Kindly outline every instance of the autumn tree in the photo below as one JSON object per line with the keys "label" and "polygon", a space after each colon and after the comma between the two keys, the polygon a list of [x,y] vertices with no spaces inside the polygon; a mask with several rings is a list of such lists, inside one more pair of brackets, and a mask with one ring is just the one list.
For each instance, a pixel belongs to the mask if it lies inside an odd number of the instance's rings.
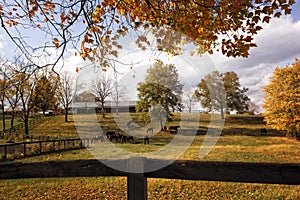
{"label": "autumn tree", "polygon": [[57,90],[57,96],[60,103],[63,107],[65,112],[65,122],[68,122],[68,113],[70,105],[75,97],[78,91],[79,88],[80,90],[80,85],[79,85],[75,75],[70,73],[71,72],[64,72],[60,74],[58,87]]}
{"label": "autumn tree", "polygon": [[11,63],[3,74],[6,78],[7,81],[8,79],[8,87],[5,88],[5,94],[4,92],[6,103],[9,103],[6,105],[9,105],[11,117],[10,121],[11,121],[10,125],[11,127],[9,128],[13,129],[14,125],[16,109],[20,103],[20,94],[19,90],[22,86],[22,80],[18,79],[20,78],[19,73],[20,72],[16,71],[17,67],[14,65],[17,63]]}
{"label": "autumn tree", "polygon": [[208,74],[199,82],[196,91],[195,89],[195,94],[196,98],[201,102],[202,107],[206,108],[208,112],[215,110],[220,111],[222,119],[224,118],[224,111],[236,111],[242,113],[248,110],[247,102],[249,99],[245,93],[249,90],[246,88],[241,88],[238,77],[236,73],[232,72],[221,73],[217,71],[213,71],[212,73]]}
{"label": "autumn tree", "polygon": [[225,90],[226,96],[226,102],[227,106],[226,106],[228,111],[235,111],[238,113],[243,113],[249,110],[248,101],[250,100],[246,94],[248,92],[248,88],[242,87],[241,86],[238,75],[234,72],[230,71],[231,72],[226,72],[222,75],[224,83]]}
{"label": "autumn tree", "polygon": [[2,129],[5,130],[6,128],[5,110],[5,106],[6,96],[7,91],[10,87],[10,83],[8,75],[9,67],[8,62],[6,59],[2,58],[0,58],[0,101],[2,113]]}
{"label": "autumn tree", "polygon": [[0,79],[0,100],[1,104],[2,116],[2,123],[3,125],[2,126],[4,131],[6,128],[5,112],[5,105],[4,103],[5,99],[6,81],[4,79]]}
{"label": "autumn tree", "polygon": [[[38,91],[34,89],[36,88],[39,78],[40,78],[37,72],[32,73],[25,70],[18,70],[16,71],[17,75],[16,74],[18,81],[19,79],[19,84],[16,85],[18,92],[19,90],[20,97],[20,101],[22,108],[22,112],[21,117],[23,121],[24,125],[24,134],[25,136],[29,136],[29,120],[31,111],[33,111],[35,103],[37,99],[36,99],[38,92]],[[25,69],[22,67],[21,65],[21,69]]]}
{"label": "autumn tree", "polygon": [[170,113],[176,110],[181,111],[182,108],[181,99],[183,84],[180,83],[179,76],[178,72],[176,68],[173,64],[165,64],[159,60],[147,70],[147,75],[144,82],[138,83],[138,88],[137,88],[139,100],[136,107],[137,111],[145,113],[149,111],[152,106],[152,111],[158,114],[161,122],[161,113],[166,112],[167,116],[170,117]]}
{"label": "autumn tree", "polygon": [[34,90],[34,101],[29,103],[35,104],[34,105],[34,110],[36,111],[41,110],[44,115],[47,110],[55,109],[57,105],[58,100],[56,96],[56,92],[58,85],[58,80],[56,74],[47,71],[43,71],[41,76],[38,80]]}
{"label": "autumn tree", "polygon": [[13,129],[14,125],[15,116],[16,110],[18,106],[20,103],[20,94],[19,90],[21,89],[21,85],[19,85],[23,82],[18,79],[20,77],[14,72],[13,71],[10,77],[10,81],[11,87],[9,88],[8,89],[5,94],[7,102],[8,102],[11,110],[11,129]]}
{"label": "autumn tree", "polygon": [[211,112],[213,109],[221,112],[221,118],[224,119],[224,112],[226,108],[226,98],[225,93],[224,82],[222,78],[222,75],[217,71],[213,71],[212,73],[208,74],[198,83],[197,88],[195,91],[195,95],[196,97],[200,102],[203,108],[205,108],[208,110],[205,112]]}
{"label": "autumn tree", "polygon": [[287,136],[297,137],[300,130],[300,66],[300,61],[296,60],[292,65],[289,65],[283,68],[277,67],[273,73],[269,83],[263,90],[265,94],[264,98],[263,107],[265,110],[264,115],[266,122],[274,128],[278,130],[283,130],[287,131]]}
{"label": "autumn tree", "polygon": [[[179,44],[186,43],[193,43],[199,53],[206,52],[213,53],[213,49],[220,50],[223,54],[234,57],[239,56],[248,57],[249,49],[256,46],[253,42],[253,38],[262,28],[261,23],[268,23],[274,17],[280,17],[291,13],[291,8],[296,0],[211,0],[201,1],[195,0],[185,1],[163,0],[159,1],[141,0],[132,1],[128,0],[97,0],[93,1],[83,0],[67,0],[62,2],[41,0],[16,0],[12,1],[4,0],[0,6],[0,23],[3,30],[28,59],[34,62],[32,56],[48,55],[55,48],[58,53],[57,59],[52,63],[48,63],[43,66],[55,65],[69,47],[77,49],[83,58],[93,60],[97,58],[103,68],[109,65],[109,58],[118,56],[118,50],[122,48],[118,40],[130,33],[136,32],[137,46],[144,50],[151,43],[143,35],[151,29],[159,28],[153,34],[158,40],[161,49],[175,54]],[[25,37],[30,28],[43,38],[45,44],[33,43],[31,37]]]}
{"label": "autumn tree", "polygon": [[110,95],[112,94],[113,88],[113,84],[112,80],[108,78],[103,75],[102,75],[97,78],[93,80],[91,85],[92,89],[93,92],[97,99],[99,100],[101,108],[102,117],[105,118],[105,113],[104,106],[105,102]]}

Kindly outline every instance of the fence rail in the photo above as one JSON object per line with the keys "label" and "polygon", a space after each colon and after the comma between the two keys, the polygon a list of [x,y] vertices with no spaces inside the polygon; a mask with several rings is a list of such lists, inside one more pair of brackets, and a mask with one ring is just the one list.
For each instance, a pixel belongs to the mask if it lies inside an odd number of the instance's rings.
{"label": "fence rail", "polygon": [[[137,174],[123,172],[109,167],[98,160],[75,160],[71,161],[52,161],[28,163],[0,163],[0,179],[38,178],[59,177],[86,177],[109,176],[127,176],[127,182],[128,200],[140,200],[147,199],[147,178],[159,178],[174,179],[195,180],[218,181],[233,182],[256,183],[279,184],[300,185],[300,164],[286,163],[257,163],[235,162],[217,162],[195,161],[175,161],[166,167],[156,171]],[[128,166],[128,168],[134,167],[131,163],[140,163],[133,161],[140,158],[131,158],[122,160],[105,160],[110,166],[121,165]],[[142,158],[145,169],[149,166],[154,166],[168,161],[164,160],[148,159]]]}
{"label": "fence rail", "polygon": [[[0,155],[2,155],[2,159],[7,159],[9,154],[11,159],[12,158],[18,158],[30,156],[38,154],[45,153],[53,152],[58,150],[62,150],[78,148],[82,148],[86,146],[89,146],[89,139],[73,138],[71,139],[57,139],[47,140],[31,141],[16,143],[0,144]],[[76,145],[75,143],[77,140],[78,144]]]}
{"label": "fence rail", "polygon": [[[0,131],[0,138],[7,138],[11,136],[12,132],[16,132],[16,131],[21,129],[24,128],[24,123],[19,123],[21,124],[14,125],[13,128],[9,128],[5,130]],[[41,119],[38,117],[34,118],[33,118],[28,121],[28,125],[30,126],[35,125],[40,122]]]}

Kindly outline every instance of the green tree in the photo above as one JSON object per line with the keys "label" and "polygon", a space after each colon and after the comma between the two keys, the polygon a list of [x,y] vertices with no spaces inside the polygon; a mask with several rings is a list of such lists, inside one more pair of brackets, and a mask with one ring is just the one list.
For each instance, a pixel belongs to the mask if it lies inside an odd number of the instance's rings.
{"label": "green tree", "polygon": [[181,98],[183,86],[180,82],[179,77],[177,70],[173,64],[164,65],[162,61],[158,60],[156,63],[147,70],[147,75],[144,82],[139,83],[137,88],[139,100],[136,107],[137,111],[146,112],[152,109],[153,113],[157,113],[159,119],[162,120],[161,115],[164,111],[170,118],[170,112],[173,111],[182,109]]}
{"label": "green tree", "polygon": [[221,73],[217,71],[213,71],[212,73],[208,74],[199,82],[195,91],[195,95],[197,99],[201,102],[202,107],[207,109],[208,113],[214,110],[220,111],[222,119],[224,119],[224,111],[236,111],[242,113],[248,110],[248,106],[247,102],[249,99],[245,93],[249,90],[246,88],[241,88],[238,77],[236,73],[232,72]]}
{"label": "green tree", "polygon": [[273,73],[269,83],[263,90],[265,94],[264,98],[263,107],[265,110],[264,115],[266,122],[274,128],[278,130],[283,130],[287,131],[287,136],[298,137],[298,133],[300,130],[300,61],[296,60],[292,65],[289,65],[283,68],[277,67]]}
{"label": "green tree", "polygon": [[[1,1],[0,10],[0,17],[1,27],[4,31],[24,54],[29,59],[37,49],[49,54],[55,47],[58,52],[58,59],[62,58],[64,51],[68,48],[68,44],[73,47],[76,42],[81,41],[80,55],[84,58],[93,60],[97,55],[104,67],[108,63],[105,59],[111,55],[118,56],[118,49],[123,48],[117,40],[135,31],[137,35],[137,46],[144,49],[146,44],[150,44],[143,36],[143,30],[148,31],[152,28],[158,28],[165,27],[171,30],[173,34],[167,34],[161,29],[154,34],[158,37],[162,37],[163,48],[169,51],[176,49],[176,45],[182,42],[189,42],[195,44],[199,53],[205,51],[212,53],[216,48],[228,56],[248,56],[250,47],[256,46],[253,42],[253,37],[262,29],[261,24],[268,23],[272,18],[291,13],[291,7],[296,0],[225,0],[185,1],[163,0],[158,1],[142,0],[97,0],[93,1],[85,0],[66,0],[62,3],[48,0],[20,0],[8,1]],[[45,43],[37,46],[30,46],[30,38],[25,35],[29,28],[44,36]],[[176,32],[182,35],[174,34]]]}

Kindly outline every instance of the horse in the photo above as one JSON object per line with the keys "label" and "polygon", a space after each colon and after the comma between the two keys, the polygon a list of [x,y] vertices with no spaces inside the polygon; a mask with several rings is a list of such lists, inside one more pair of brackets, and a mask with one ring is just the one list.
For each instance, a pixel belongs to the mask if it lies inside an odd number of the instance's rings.
{"label": "horse", "polygon": [[134,142],[134,137],[132,136],[127,136],[126,139],[129,143],[129,139],[133,144]]}
{"label": "horse", "polygon": [[107,132],[106,133],[107,139],[109,139],[111,141],[115,138],[117,141],[116,134],[114,131],[109,131]]}
{"label": "horse", "polygon": [[91,140],[91,143],[94,143],[99,141],[103,142],[104,140],[104,139],[103,135],[96,135],[98,136],[94,136]]}
{"label": "horse", "polygon": [[145,136],[144,139],[144,144],[149,144],[150,142],[149,136]]}

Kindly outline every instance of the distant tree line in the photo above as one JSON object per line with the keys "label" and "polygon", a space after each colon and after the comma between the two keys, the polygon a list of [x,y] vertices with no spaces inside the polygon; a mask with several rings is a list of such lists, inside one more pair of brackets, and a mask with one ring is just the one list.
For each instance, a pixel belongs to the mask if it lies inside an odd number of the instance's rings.
{"label": "distant tree line", "polygon": [[[180,83],[179,76],[175,66],[172,64],[165,64],[159,60],[147,70],[147,75],[144,82],[139,83],[137,88],[139,100],[137,106],[137,111],[144,112],[148,112],[150,108],[153,110],[155,105],[160,105],[162,109],[166,112],[168,117],[170,117],[170,113],[176,111],[182,111],[183,107],[182,94],[186,95],[188,99],[187,106],[191,113],[191,101],[198,100],[203,108],[207,109],[207,112],[212,112],[213,110],[220,111],[222,119],[224,116],[225,112],[235,111],[238,113],[250,112],[250,100],[247,95],[248,89],[249,88],[241,87],[238,75],[234,72],[221,73],[217,71],[213,71],[212,73],[208,74],[199,82],[195,91],[191,93],[189,92],[183,93],[183,84]],[[255,112],[257,108],[251,102],[251,112]]]}
{"label": "distant tree line", "polygon": [[[22,108],[20,116],[23,120],[25,125],[25,135],[29,135],[28,122],[31,113],[35,113],[40,111],[44,113],[49,110],[56,110],[60,107],[64,109],[66,123],[68,120],[68,111],[73,100],[78,101],[82,98],[98,102],[101,109],[102,117],[105,117],[104,106],[105,101],[109,98],[113,99],[117,106],[120,99],[125,96],[125,89],[104,74],[97,75],[88,85],[90,92],[84,91],[79,94],[79,90],[83,86],[78,83],[75,73],[65,72],[59,74],[52,71],[44,69],[40,70],[32,70],[25,64],[20,62],[12,64],[2,59],[1,62],[0,87],[0,100],[2,104],[2,108],[4,111],[4,105],[9,103],[12,116],[14,117],[18,106]],[[137,88],[139,101],[136,106],[136,110],[142,113],[141,117],[148,123],[151,115],[159,119],[162,127],[163,115],[168,119],[172,118],[172,112],[178,111],[181,112],[184,106],[182,99],[183,93],[183,85],[180,81],[178,72],[174,64],[164,64],[160,59],[147,70],[147,75],[144,82],[139,83]],[[238,75],[234,72],[221,73],[217,71],[211,73],[206,75],[198,84],[196,89],[193,94],[189,96],[189,102],[196,100],[200,102],[202,106],[208,112],[219,111],[223,119],[226,112],[235,111],[239,113],[249,112],[250,102],[247,94],[248,88],[241,87]],[[5,114],[3,111],[3,126],[5,130]],[[191,112],[191,104],[189,109]],[[13,119],[11,125],[13,127]]]}
{"label": "distant tree line", "polygon": [[221,73],[217,71],[213,71],[212,73],[208,74],[199,82],[195,91],[195,96],[200,102],[203,108],[206,108],[208,113],[214,110],[220,111],[222,119],[224,116],[225,112],[229,113],[231,111],[235,111],[241,114],[249,111],[249,103],[250,99],[248,97],[246,93],[248,92],[248,88],[242,87],[241,86],[238,75],[234,72]]}
{"label": "distant tree line", "polygon": [[13,63],[1,58],[0,61],[0,99],[2,108],[3,129],[6,130],[5,106],[9,108],[9,112],[11,116],[11,129],[14,125],[14,120],[16,116],[20,117],[23,121],[24,125],[24,134],[29,137],[29,127],[28,125],[29,119],[34,113],[41,112],[44,114],[49,110],[57,110],[60,105],[65,109],[66,116],[65,120],[67,121],[67,114],[68,108],[76,92],[76,80],[74,75],[70,73],[59,74],[51,70],[43,69],[35,69],[29,64],[24,63],[17,60]]}
{"label": "distant tree line", "polygon": [[55,111],[63,109],[65,117],[65,122],[68,122],[68,113],[71,104],[74,100],[78,101],[82,100],[89,101],[96,101],[95,96],[99,100],[102,111],[102,116],[105,117],[104,112],[104,103],[109,96],[118,104],[119,100],[125,96],[125,89],[116,82],[102,74],[98,76],[87,85],[88,89],[82,91],[83,87],[83,84],[78,82],[76,74],[69,72],[56,72],[47,68],[38,69],[16,59],[15,62],[10,62],[3,58],[0,58],[0,102],[2,111],[3,129],[6,130],[6,116],[5,108],[9,106],[9,112],[11,116],[11,127],[13,127],[15,117],[18,116],[24,121],[24,134],[29,137],[29,131],[28,122],[30,117],[34,114],[40,112],[44,114],[50,110],[55,110]]}

